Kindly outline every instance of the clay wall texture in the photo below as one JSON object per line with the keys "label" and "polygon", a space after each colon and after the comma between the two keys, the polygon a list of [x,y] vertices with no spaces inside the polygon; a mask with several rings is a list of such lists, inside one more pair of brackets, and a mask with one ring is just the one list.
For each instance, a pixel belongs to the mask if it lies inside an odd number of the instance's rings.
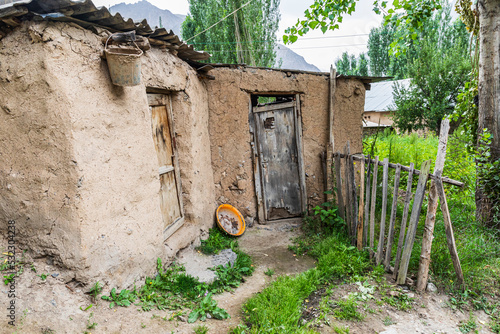
{"label": "clay wall texture", "polygon": [[[170,262],[178,251],[197,239],[214,224],[214,214],[217,204],[228,203],[235,205],[245,216],[256,217],[256,202],[251,145],[253,138],[249,130],[249,103],[251,93],[300,94],[307,195],[309,208],[323,202],[323,172],[320,154],[326,150],[328,135],[329,76],[249,68],[217,68],[209,73],[217,79],[201,82],[195,70],[174,55],[158,49],[151,49],[142,56],[142,84],[134,87],[116,87],[110,81],[106,61],[101,58],[103,37],[72,23],[25,22],[0,41],[0,232],[6,232],[8,220],[16,220],[18,250],[29,249],[31,257],[43,259],[61,268],[61,276],[66,281],[76,280],[86,283],[102,282],[112,287],[128,287],[143,276],[155,274],[156,257]],[[163,219],[160,209],[158,161],[153,139],[151,117],[147,99],[146,87],[171,94],[176,147],[178,152],[185,224],[165,242],[163,235]],[[334,130],[335,146],[341,148],[350,140],[352,153],[361,151],[364,86],[358,79],[338,78],[335,96],[335,117]]]}
{"label": "clay wall texture", "polygon": [[[320,75],[241,67],[237,68],[221,67],[213,70],[209,73],[215,76],[215,80],[207,82],[210,118],[209,124],[216,196],[218,204],[227,203],[234,205],[247,217],[257,218],[257,207],[253,172],[251,143],[254,139],[249,130],[249,111],[250,95],[262,93],[291,94],[300,93],[303,137],[303,157],[306,176],[306,184],[308,209],[324,202],[324,184],[323,171],[320,154],[325,151],[328,139],[329,107],[329,75]],[[349,138],[352,152],[362,152],[362,116],[364,104],[365,89],[363,83],[356,79],[338,78],[335,99],[334,116],[335,114],[334,131],[335,146],[342,149]]]}
{"label": "clay wall texture", "polygon": [[[141,276],[154,274],[156,258],[171,259],[177,250],[189,244],[213,223],[209,215],[214,209],[214,186],[208,137],[208,111],[206,90],[193,69],[170,53],[150,49],[142,58],[142,84],[135,87],[116,87],[111,84],[106,63],[100,56],[102,48],[101,36],[72,24],[27,22],[0,41],[0,174],[0,228],[5,231],[8,220],[16,220],[18,249],[30,248],[33,257],[45,257],[55,264],[70,269],[65,278],[88,282],[101,281],[117,287],[128,286]],[[179,156],[186,224],[164,244],[162,218],[159,206],[159,189],[158,162],[152,136],[151,117],[147,102],[146,85],[173,92],[173,110]]]}

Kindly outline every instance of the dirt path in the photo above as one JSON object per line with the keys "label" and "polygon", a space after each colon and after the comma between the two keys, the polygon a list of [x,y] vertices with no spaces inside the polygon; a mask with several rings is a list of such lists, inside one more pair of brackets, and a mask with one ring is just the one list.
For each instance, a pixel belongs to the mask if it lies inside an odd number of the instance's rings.
{"label": "dirt path", "polygon": [[[174,316],[172,311],[158,311],[142,312],[135,306],[110,309],[107,302],[101,301],[86,311],[82,310],[91,304],[89,296],[83,293],[89,288],[83,288],[70,290],[61,278],[63,274],[49,277],[44,281],[27,267],[16,283],[16,329],[8,325],[8,319],[4,316],[0,317],[0,333],[43,333],[125,333],[194,333],[194,328],[202,324],[209,328],[209,333],[217,334],[228,333],[229,329],[241,322],[240,310],[243,303],[255,293],[259,292],[278,275],[289,275],[304,271],[314,266],[314,261],[308,257],[295,257],[287,248],[292,237],[300,235],[296,225],[288,223],[276,223],[266,226],[258,226],[251,228],[239,239],[240,247],[253,257],[256,270],[238,289],[214,297],[222,308],[226,309],[232,317],[224,321],[210,319],[203,323],[189,324]],[[351,333],[378,333],[386,331],[387,334],[400,333],[459,333],[458,326],[459,322],[468,319],[470,315],[459,312],[452,313],[450,309],[445,307],[446,296],[435,294],[427,294],[423,296],[415,296],[414,309],[408,312],[400,311],[386,304],[379,305],[372,301],[371,307],[375,312],[366,312],[367,316],[363,322],[337,321],[331,317],[327,323],[318,321],[316,329],[322,333],[334,333],[333,325],[348,325]],[[355,284],[337,286],[331,298],[341,298],[357,289]],[[38,273],[58,273],[58,269],[43,263],[35,263]],[[7,296],[8,288],[2,284],[0,302],[5,313],[10,300]],[[477,322],[482,328],[478,333],[490,333],[484,329],[488,317],[482,312],[477,312]],[[272,277],[263,274],[269,267],[277,273]],[[312,307],[319,307],[319,298]],[[95,328],[90,329],[86,328],[95,322]]]}

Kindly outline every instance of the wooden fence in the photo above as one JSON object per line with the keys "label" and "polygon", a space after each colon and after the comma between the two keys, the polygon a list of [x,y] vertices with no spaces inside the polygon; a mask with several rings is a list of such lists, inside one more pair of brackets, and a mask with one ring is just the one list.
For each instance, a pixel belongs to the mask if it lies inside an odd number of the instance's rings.
{"label": "wooden fence", "polygon": [[[428,207],[422,244],[422,251],[417,281],[417,291],[426,290],[431,249],[438,198],[439,198],[445,226],[448,246],[459,284],[463,286],[463,276],[457,251],[443,183],[463,187],[463,183],[442,176],[445,159],[447,141],[449,129],[449,120],[443,120],[441,129],[434,173],[430,174],[431,159],[422,163],[418,171],[412,162],[409,167],[391,163],[386,157],[383,161],[359,154],[351,155],[348,142],[343,154],[339,152],[333,153],[332,180],[335,187],[340,216],[346,221],[348,231],[353,243],[359,249],[368,248],[377,265],[383,264],[386,270],[393,273],[393,278],[400,284],[406,284],[409,263],[417,232],[417,228],[426,191],[427,181],[431,179]],[[397,218],[397,206],[400,195],[401,172],[408,172],[407,183],[403,201],[404,205],[402,217]],[[379,166],[382,166],[382,206],[380,219],[376,220],[377,185]],[[390,209],[390,219],[386,225],[389,180],[389,168],[395,169],[392,202]],[[395,239],[395,232],[399,223],[400,231],[396,246]],[[418,177],[418,184],[413,192],[413,177]],[[359,178],[355,173],[355,165],[359,161]],[[378,223],[379,236],[376,244],[376,223]],[[392,251],[395,247],[395,258],[392,266]],[[410,204],[413,197],[413,203],[410,215]],[[359,179],[359,188],[355,183]]]}

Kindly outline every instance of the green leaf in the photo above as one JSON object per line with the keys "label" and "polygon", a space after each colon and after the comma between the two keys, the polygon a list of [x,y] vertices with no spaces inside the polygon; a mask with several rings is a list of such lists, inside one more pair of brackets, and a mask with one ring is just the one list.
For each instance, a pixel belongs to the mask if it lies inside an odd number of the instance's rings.
{"label": "green leaf", "polygon": [[297,41],[298,37],[295,35],[291,35],[290,37],[290,41],[291,43],[295,43]]}
{"label": "green leaf", "polygon": [[199,312],[201,311],[197,310],[194,310],[196,311],[193,311],[189,314],[188,319],[188,323],[193,323],[197,320],[199,316]]}

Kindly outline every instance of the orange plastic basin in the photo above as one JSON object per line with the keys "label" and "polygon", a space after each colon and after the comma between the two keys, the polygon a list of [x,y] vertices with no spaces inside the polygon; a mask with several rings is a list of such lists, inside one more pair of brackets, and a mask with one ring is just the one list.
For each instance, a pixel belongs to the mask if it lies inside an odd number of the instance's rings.
{"label": "orange plastic basin", "polygon": [[243,234],[245,230],[245,223],[244,219],[239,211],[234,207],[228,204],[221,204],[217,209],[216,213],[218,226],[222,229],[227,233],[234,236],[239,236]]}

